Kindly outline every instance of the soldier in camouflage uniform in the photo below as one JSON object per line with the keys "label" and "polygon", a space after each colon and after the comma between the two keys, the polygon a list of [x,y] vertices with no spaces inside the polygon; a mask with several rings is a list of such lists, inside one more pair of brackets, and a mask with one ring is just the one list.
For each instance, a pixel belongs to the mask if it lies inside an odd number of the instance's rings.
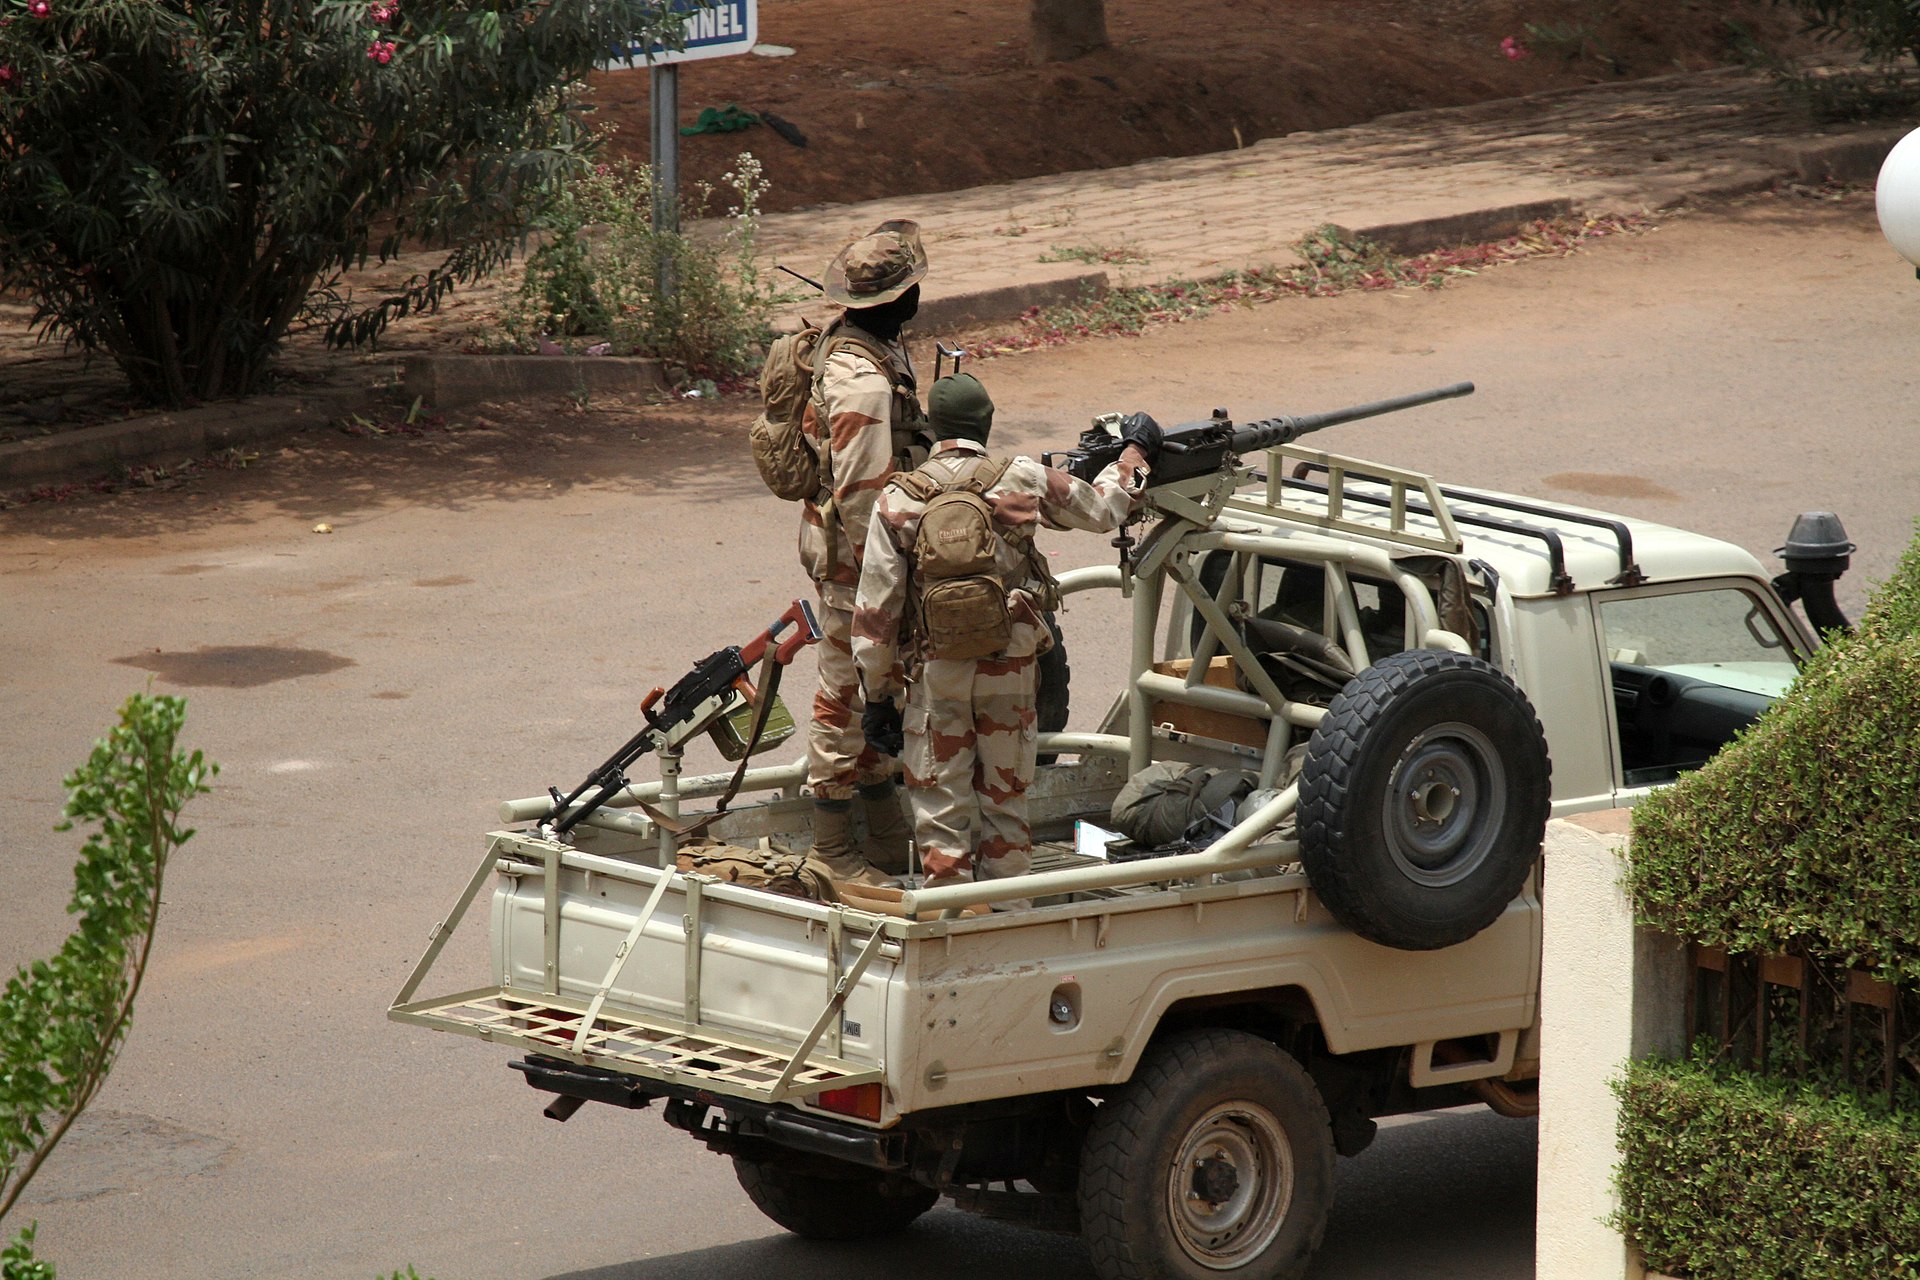
{"label": "soldier in camouflage uniform", "polygon": [[[829,327],[815,351],[815,380],[801,428],[819,448],[824,484],[821,496],[804,502],[798,547],[802,564],[817,588],[824,641],[817,650],[820,681],[808,734],[808,780],[814,800],[815,852],[840,879],[879,885],[908,868],[908,831],[890,764],[869,747],[862,732],[860,687],[851,656],[852,614],[872,507],[889,476],[924,459],[929,441],[901,328],[915,313],[927,261],[916,223],[896,219],[849,245],[828,265],[824,292],[846,312]],[[851,835],[851,806],[858,794],[870,833],[864,851],[855,848]]]}
{"label": "soldier in camouflage uniform", "polygon": [[[999,539],[994,554],[996,580],[1009,586],[1010,638],[1002,651],[979,659],[930,656],[914,627],[916,540],[927,504],[896,481],[884,487],[870,523],[854,619],[853,654],[867,697],[877,703],[906,691],[901,759],[914,819],[914,834],[929,886],[1023,874],[1031,868],[1031,842],[1024,797],[1036,765],[1035,679],[1038,655],[1054,644],[1042,614],[1054,587],[1032,539],[1039,526],[1112,531],[1133,511],[1159,443],[1159,428],[1143,414],[1126,419],[1128,448],[1090,484],[1024,456],[1013,458],[983,492]],[[984,449],[994,409],[982,385],[969,374],[936,381],[928,398],[936,445],[917,473],[944,487],[1000,466]]]}

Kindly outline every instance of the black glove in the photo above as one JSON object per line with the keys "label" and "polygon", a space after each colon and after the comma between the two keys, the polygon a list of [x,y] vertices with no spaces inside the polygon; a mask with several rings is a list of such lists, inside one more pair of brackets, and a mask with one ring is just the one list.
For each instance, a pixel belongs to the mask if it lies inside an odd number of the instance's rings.
{"label": "black glove", "polygon": [[1122,440],[1139,448],[1141,452],[1149,463],[1155,460],[1161,450],[1163,439],[1162,429],[1152,417],[1144,413],[1136,412],[1122,418],[1120,424]]}
{"label": "black glove", "polygon": [[898,757],[904,748],[904,731],[901,709],[890,699],[874,699],[866,702],[862,717],[862,731],[867,743],[879,754]]}

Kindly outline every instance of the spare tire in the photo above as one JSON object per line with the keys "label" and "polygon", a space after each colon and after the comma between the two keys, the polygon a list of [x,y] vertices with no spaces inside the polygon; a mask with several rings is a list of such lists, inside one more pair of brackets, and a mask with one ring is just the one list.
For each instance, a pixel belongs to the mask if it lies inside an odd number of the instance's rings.
{"label": "spare tire", "polygon": [[1413,650],[1385,657],[1357,675],[1336,695],[1309,742],[1300,780],[1298,823],[1302,860],[1313,887],[1337,920],[1372,941],[1402,950],[1431,950],[1467,941],[1492,923],[1521,890],[1541,848],[1550,801],[1550,763],[1543,729],[1523,692],[1499,670],[1478,658],[1441,650]]}

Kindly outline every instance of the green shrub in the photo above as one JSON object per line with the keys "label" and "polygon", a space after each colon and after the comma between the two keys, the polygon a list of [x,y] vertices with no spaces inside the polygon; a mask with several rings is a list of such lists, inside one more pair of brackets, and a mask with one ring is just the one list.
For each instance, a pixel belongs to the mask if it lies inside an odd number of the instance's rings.
{"label": "green shrub", "polygon": [[[0,0],[0,287],[29,294],[41,333],[110,355],[141,399],[169,405],[257,390],[282,339],[297,322],[328,320],[331,339],[367,341],[387,322],[503,262],[533,206],[581,161],[573,112],[557,109],[556,95],[626,37],[679,36],[681,16],[711,0],[552,3],[548,0],[261,0],[247,4],[160,0]],[[346,310],[330,288],[340,272],[413,243],[452,251],[442,266],[368,309]]]}
{"label": "green shrub", "polygon": [[[186,705],[178,698],[135,695],[123,706],[119,723],[64,784],[69,791],[62,832],[81,822],[98,826],[83,844],[68,910],[79,922],[55,956],[22,967],[0,992],[0,1218],[4,1218],[53,1149],[102,1086],[128,1031],[157,926],[166,868],[171,853],[194,833],[178,823],[185,802],[204,791],[217,766],[175,748]],[[31,1225],[0,1253],[6,1280],[51,1280],[52,1268],[33,1261]]]}
{"label": "green shrub", "polygon": [[1797,1280],[1916,1280],[1920,1269],[1920,1116],[1898,1114],[1845,1096],[1828,1097],[1813,1088],[1774,1083],[1702,1064],[1649,1061],[1632,1064],[1616,1088],[1622,1103],[1619,1139],[1624,1158],[1616,1173],[1620,1205],[1610,1221],[1643,1251],[1648,1267],[1705,1280],[1793,1277]]}
{"label": "green shrub", "polygon": [[[768,311],[782,296],[761,278],[754,257],[760,202],[766,188],[758,160],[744,152],[722,180],[728,202],[717,234],[697,237],[673,231],[656,232],[652,224],[653,177],[647,166],[626,162],[595,166],[567,183],[541,224],[545,242],[528,257],[520,291],[503,310],[501,321],[506,337],[520,350],[534,350],[541,339],[605,338],[611,353],[656,356],[696,373],[726,375],[754,368],[769,337]],[[716,192],[704,186],[697,188],[686,212],[702,216]],[[658,288],[663,263],[674,282],[670,293]]]}
{"label": "green shrub", "polygon": [[1695,773],[1649,797],[1635,809],[1628,886],[1641,921],[1689,940],[1738,952],[1776,953],[1796,949],[1869,970],[1904,986],[1920,983],[1920,715],[1920,543],[1918,539],[1876,594],[1857,632],[1825,646],[1790,689],[1753,728]]}

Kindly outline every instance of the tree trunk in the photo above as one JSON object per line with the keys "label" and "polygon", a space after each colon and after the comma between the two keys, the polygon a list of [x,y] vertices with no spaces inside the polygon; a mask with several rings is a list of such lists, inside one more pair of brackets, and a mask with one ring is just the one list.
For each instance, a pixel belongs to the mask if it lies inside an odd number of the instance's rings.
{"label": "tree trunk", "polygon": [[1105,21],[1104,0],[1030,0],[1030,61],[1035,64],[1071,60],[1110,45]]}

